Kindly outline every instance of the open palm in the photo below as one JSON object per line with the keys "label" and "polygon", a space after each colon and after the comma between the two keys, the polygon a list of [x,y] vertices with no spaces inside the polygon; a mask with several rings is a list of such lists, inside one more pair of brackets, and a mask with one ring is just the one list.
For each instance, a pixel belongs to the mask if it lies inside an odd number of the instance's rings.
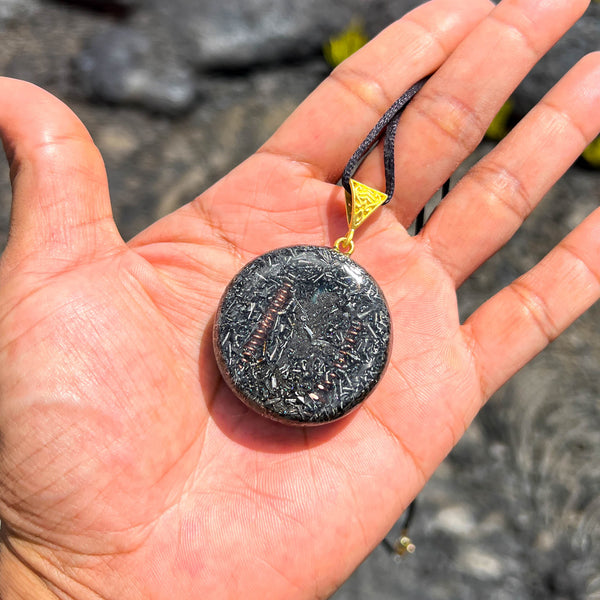
{"label": "open palm", "polygon": [[[584,0],[542,3],[505,0],[496,8],[484,0],[433,0],[396,23],[332,74],[259,152],[193,202],[151,226],[126,245],[114,226],[102,160],[84,128],[64,105],[37,87],[0,78],[0,129],[11,166],[14,196],[10,238],[0,270],[0,503],[3,572],[24,589],[39,581],[60,598],[323,598],[332,592],[383,536],[459,438],[488,396],[598,298],[600,291],[600,211],[595,211],[540,264],[482,306],[461,326],[454,291],[470,273],[503,244],[600,128],[600,61],[597,55],[582,60],[507,138],[457,185],[417,237],[405,231],[419,210],[479,140],[490,120],[520,79],[587,6]],[[250,259],[273,248],[297,244],[329,245],[346,231],[342,189],[335,185],[347,158],[390,103],[415,81],[438,69],[403,115],[397,138],[397,193],[391,203],[358,234],[355,258],[377,279],[389,303],[395,330],[390,365],[375,392],[354,415],[327,426],[308,428],[283,426],[252,413],[230,393],[219,374],[212,351],[212,323],[219,298],[230,279]],[[375,151],[359,171],[360,181],[382,188],[382,169]]]}

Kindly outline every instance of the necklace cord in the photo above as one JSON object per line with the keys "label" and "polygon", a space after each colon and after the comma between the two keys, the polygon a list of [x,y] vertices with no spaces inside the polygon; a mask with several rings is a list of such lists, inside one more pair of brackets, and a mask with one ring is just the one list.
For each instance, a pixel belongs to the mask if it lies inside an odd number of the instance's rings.
{"label": "necklace cord", "polygon": [[351,157],[344,169],[341,182],[346,192],[351,193],[350,181],[367,155],[378,142],[383,134],[385,135],[384,144],[384,163],[386,186],[385,192],[388,197],[383,204],[387,204],[392,198],[395,186],[394,149],[396,132],[399,118],[404,109],[426,82],[428,78],[424,78],[416,83],[394,102],[379,120]]}
{"label": "necklace cord", "polygon": [[[368,154],[384,135],[383,155],[385,175],[385,191],[387,198],[383,204],[389,203],[394,193],[395,187],[395,140],[400,116],[405,108],[427,81],[428,77],[417,82],[399,98],[392,105],[383,115],[354,153],[348,162],[344,170],[341,182],[346,192],[351,193],[350,181]],[[406,509],[400,522],[402,534],[393,544],[386,538],[382,539],[382,544],[391,554],[398,555],[408,552],[414,552],[414,546],[407,534],[416,510],[417,499],[415,498]],[[418,213],[415,223],[415,235],[421,231],[425,222],[425,206]],[[450,178],[441,187],[441,196],[442,200],[449,193],[450,185]]]}

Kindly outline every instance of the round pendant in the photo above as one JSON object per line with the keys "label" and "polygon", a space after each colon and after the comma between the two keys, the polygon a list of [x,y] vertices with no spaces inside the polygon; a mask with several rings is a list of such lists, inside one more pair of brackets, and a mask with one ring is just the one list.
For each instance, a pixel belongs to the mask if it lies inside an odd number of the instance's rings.
{"label": "round pendant", "polygon": [[358,406],[373,389],[381,377],[388,359],[391,334],[390,314],[382,292],[372,277],[350,258],[329,247],[296,246],[274,250],[257,258],[245,266],[227,287],[218,308],[213,335],[216,359],[223,377],[234,393],[251,408],[270,418],[290,424],[309,425],[324,423],[339,419]]}

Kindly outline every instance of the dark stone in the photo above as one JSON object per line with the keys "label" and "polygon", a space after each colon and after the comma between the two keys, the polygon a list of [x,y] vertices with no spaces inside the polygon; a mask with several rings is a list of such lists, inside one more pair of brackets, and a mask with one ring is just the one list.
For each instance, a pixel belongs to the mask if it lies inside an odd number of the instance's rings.
{"label": "dark stone", "polygon": [[193,73],[173,56],[168,56],[163,47],[142,33],[127,27],[116,26],[106,30],[91,38],[87,45],[75,61],[76,70],[83,93],[92,98],[118,104],[135,104],[156,112],[174,114],[186,111],[191,107],[195,98],[195,83]]}
{"label": "dark stone", "polygon": [[387,362],[391,331],[389,311],[381,291],[371,276],[351,259],[330,248],[305,246],[296,246],[275,250],[259,257],[244,267],[227,288],[218,309],[214,332],[215,353],[223,376],[236,395],[253,409],[275,420],[296,424],[319,424],[340,418],[358,406],[378,383]]}

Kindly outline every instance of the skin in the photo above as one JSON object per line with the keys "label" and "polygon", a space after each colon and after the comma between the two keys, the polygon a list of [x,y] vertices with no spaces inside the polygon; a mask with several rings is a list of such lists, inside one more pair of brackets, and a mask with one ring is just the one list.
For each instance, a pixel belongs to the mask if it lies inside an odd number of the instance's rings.
{"label": "skin", "polygon": [[[478,142],[495,113],[535,62],[587,8],[586,0],[504,0],[496,7],[483,0],[434,0],[410,13],[341,65],[258,152],[204,194],[125,243],[113,223],[103,161],[85,129],[68,108],[47,93],[27,83],[0,78],[0,131],[11,167],[13,198],[10,238],[0,264],[0,595],[4,598],[143,599],[324,598],[331,594],[380,540],[463,433],[487,398],[600,296],[600,209],[593,212],[533,269],[478,308],[463,325],[457,315],[456,288],[510,237],[542,197],[600,130],[600,54],[589,55],[572,69],[510,135],[460,181],[416,238],[405,232],[420,208]],[[212,319],[224,286],[247,261],[272,248],[299,243],[329,245],[345,231],[343,190],[335,185],[349,156],[390,103],[415,81],[438,69],[403,115],[397,137],[397,192],[394,200],[357,233],[355,259],[376,277],[392,310],[395,335],[390,365],[378,388],[359,410],[340,422],[317,428],[290,428],[255,415],[234,398],[218,374],[211,348]],[[367,185],[383,188],[381,157],[374,152],[356,176]]]}

